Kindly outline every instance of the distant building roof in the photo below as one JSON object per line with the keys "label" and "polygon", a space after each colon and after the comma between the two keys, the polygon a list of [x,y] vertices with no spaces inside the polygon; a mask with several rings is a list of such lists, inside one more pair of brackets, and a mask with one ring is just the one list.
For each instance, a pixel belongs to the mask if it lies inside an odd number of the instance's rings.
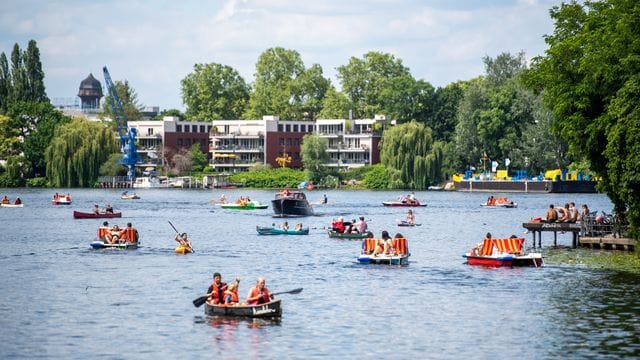
{"label": "distant building roof", "polygon": [[103,96],[101,82],[95,79],[91,73],[86,79],[82,80],[80,84],[78,96],[96,96],[101,97]]}

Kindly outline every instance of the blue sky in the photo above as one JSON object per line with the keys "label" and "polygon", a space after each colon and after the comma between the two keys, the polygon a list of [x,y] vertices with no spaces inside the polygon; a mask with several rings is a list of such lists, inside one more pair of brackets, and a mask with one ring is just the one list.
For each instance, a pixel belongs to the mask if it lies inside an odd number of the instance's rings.
{"label": "blue sky", "polygon": [[24,49],[30,39],[35,39],[41,52],[47,93],[50,98],[74,98],[81,80],[91,73],[104,84],[101,67],[107,65],[113,80],[128,80],[137,93],[139,101],[146,106],[184,109],[180,92],[180,81],[191,72],[195,63],[219,63],[236,68],[247,82],[252,82],[257,59],[265,49],[278,46],[298,51],[307,67],[317,63],[321,65],[325,75],[339,88],[335,68],[347,63],[351,57],[360,57],[368,51],[388,52],[401,59],[416,79],[423,79],[438,87],[459,80],[466,80],[484,73],[482,57],[524,51],[527,58],[543,54],[546,47],[542,36],[553,32],[549,9],[560,4],[560,0],[493,0],[481,1],[411,0],[399,1],[385,0],[363,1],[339,0],[320,1],[266,0],[170,1],[114,0],[110,1],[52,0],[4,0],[0,14],[0,51],[9,56],[15,42]]}

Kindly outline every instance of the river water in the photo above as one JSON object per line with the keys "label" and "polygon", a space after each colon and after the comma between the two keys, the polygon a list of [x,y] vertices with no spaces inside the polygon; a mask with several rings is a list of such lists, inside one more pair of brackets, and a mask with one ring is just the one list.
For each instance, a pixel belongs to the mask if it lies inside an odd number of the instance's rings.
{"label": "river water", "polygon": [[[611,202],[601,194],[508,194],[519,206],[515,209],[482,209],[487,193],[416,192],[416,197],[429,206],[414,210],[421,227],[399,228],[393,224],[406,215],[406,209],[382,207],[382,201],[396,199],[402,192],[336,191],[313,191],[306,193],[313,203],[327,193],[329,204],[315,206],[316,215],[299,220],[311,228],[309,236],[258,236],[254,227],[283,221],[271,218],[271,209],[239,213],[221,209],[208,201],[223,194],[217,190],[138,190],[141,200],[121,200],[118,190],[72,189],[72,206],[52,206],[50,199],[55,190],[25,189],[0,189],[0,195],[21,196],[25,208],[0,208],[0,222],[4,231],[0,241],[0,358],[250,358],[435,358],[442,359],[481,358],[616,358],[640,356],[640,277],[571,265],[547,264],[540,268],[485,268],[466,265],[461,255],[491,231],[494,237],[525,236],[530,247],[532,237],[523,233],[522,223],[533,217],[543,215],[549,204],[587,203],[592,210],[611,211]],[[216,270],[228,281],[241,276],[240,293],[243,298],[259,276],[265,276],[271,292],[305,288],[299,295],[283,294],[283,317],[279,322],[208,318],[191,301],[204,293]],[[387,229],[392,235],[399,231],[409,240],[410,264],[404,267],[360,265],[355,262],[360,242],[330,239],[322,228],[339,215],[348,219],[365,216],[375,234]],[[89,246],[102,219],[73,220],[72,209],[90,211],[94,203],[109,201],[124,217],[110,224],[131,222],[140,230],[142,247],[131,251],[93,251]],[[174,232],[168,221],[189,234],[196,252],[185,256],[174,253]],[[244,195],[268,204],[275,192],[237,189],[224,191],[229,200]],[[560,246],[571,246],[571,234],[558,235]],[[543,254],[552,244],[552,235],[543,234]]]}

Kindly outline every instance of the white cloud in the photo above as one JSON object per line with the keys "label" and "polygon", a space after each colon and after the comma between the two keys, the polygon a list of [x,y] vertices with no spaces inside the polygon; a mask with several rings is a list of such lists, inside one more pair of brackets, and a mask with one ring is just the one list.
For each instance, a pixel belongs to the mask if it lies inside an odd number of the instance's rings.
{"label": "white cloud", "polygon": [[38,41],[46,74],[45,83],[50,97],[74,96],[80,81],[91,71],[100,80],[102,66],[107,65],[114,79],[127,79],[136,90],[141,101],[147,105],[159,105],[163,108],[182,107],[180,96],[180,80],[191,71],[195,63],[221,63],[236,68],[247,81],[252,82],[256,62],[260,54],[269,47],[280,46],[298,51],[307,66],[318,62],[337,87],[335,68],[348,62],[351,56],[360,57],[368,51],[391,52],[410,68],[414,76],[441,87],[453,81],[475,77],[483,72],[482,56],[495,56],[504,51],[515,52],[525,50],[528,57],[541,54],[546,47],[541,35],[552,32],[552,23],[548,15],[548,8],[559,4],[560,0],[495,0],[483,2],[453,2],[442,0],[406,0],[402,1],[382,0],[364,2],[343,0],[307,2],[284,0],[171,1],[163,0],[155,2],[120,0],[101,2],[70,1],[45,3],[35,0],[6,0],[5,11],[0,16],[0,50],[8,54],[16,41],[24,48],[30,38]]}

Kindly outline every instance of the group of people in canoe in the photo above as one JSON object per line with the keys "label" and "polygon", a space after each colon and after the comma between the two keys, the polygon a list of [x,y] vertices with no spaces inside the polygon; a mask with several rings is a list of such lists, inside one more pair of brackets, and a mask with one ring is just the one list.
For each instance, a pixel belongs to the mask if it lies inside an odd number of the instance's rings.
{"label": "group of people in canoe", "polygon": [[139,239],[139,235],[138,230],[133,227],[131,222],[127,223],[126,228],[121,228],[115,224],[111,227],[109,227],[109,223],[105,221],[102,226],[98,228],[98,239],[102,241],[106,244],[121,244],[125,243],[134,244],[138,243]]}
{"label": "group of people in canoe", "polygon": [[[12,204],[9,198],[5,194],[1,200],[1,203],[4,204]],[[21,201],[20,197],[16,197],[15,201],[13,203],[14,205],[18,205],[22,204],[22,199]]]}
{"label": "group of people in canoe", "polygon": [[225,305],[229,306],[238,305],[257,305],[270,302],[273,298],[273,296],[265,286],[266,280],[261,277],[257,279],[255,286],[251,288],[245,300],[241,302],[238,294],[240,279],[238,276],[233,283],[228,284],[222,281],[220,273],[217,272],[213,274],[213,281],[207,290],[207,303],[210,305]]}
{"label": "group of people in canoe", "polygon": [[114,212],[113,208],[112,207],[109,203],[105,203],[105,206],[104,211],[101,211],[100,206],[96,203],[94,206],[93,213],[95,214],[99,214],[103,213],[108,214],[113,214]]}
{"label": "group of people in canoe", "polygon": [[[289,224],[286,221],[279,227],[284,230],[289,230],[290,228]],[[303,225],[302,223],[298,223],[294,226],[293,230],[297,230],[295,231],[301,230],[303,229]],[[275,224],[273,224],[272,225],[275,229]]]}
{"label": "group of people in canoe", "polygon": [[354,233],[358,233],[362,234],[368,232],[368,225],[363,216],[360,216],[358,222],[354,219],[350,221],[345,222],[343,217],[340,217],[336,220],[335,218],[332,222],[331,227],[334,232],[347,234]]}

